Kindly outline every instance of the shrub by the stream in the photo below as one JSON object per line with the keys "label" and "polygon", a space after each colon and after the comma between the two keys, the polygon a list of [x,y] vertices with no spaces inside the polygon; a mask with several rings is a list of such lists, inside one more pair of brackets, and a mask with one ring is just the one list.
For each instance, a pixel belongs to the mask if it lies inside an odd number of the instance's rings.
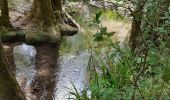
{"label": "shrub by the stream", "polygon": [[[92,53],[89,64],[90,75],[89,86],[81,93],[75,92],[77,93],[71,92],[76,98],[76,100],[132,100],[136,100],[140,99],[149,100],[153,100],[157,99],[162,100],[169,100],[170,98],[170,55],[169,57],[170,51],[167,45],[169,43],[163,39],[159,39],[160,46],[156,45],[153,41],[149,40],[147,36],[144,37],[146,43],[141,44],[135,52],[133,52],[127,47],[120,47],[119,43],[112,42],[112,37],[113,33],[108,33],[106,28],[102,27],[100,23],[100,18],[103,14],[99,11],[94,18],[92,22],[96,27],[97,31],[93,36],[94,41],[92,43],[89,49]],[[164,23],[166,24],[156,28],[157,32],[161,35],[169,29],[166,25],[168,23]],[[146,36],[148,31],[144,30]],[[91,95],[87,95],[90,90]],[[162,27],[164,28],[162,33]],[[165,37],[168,38],[170,37]]]}

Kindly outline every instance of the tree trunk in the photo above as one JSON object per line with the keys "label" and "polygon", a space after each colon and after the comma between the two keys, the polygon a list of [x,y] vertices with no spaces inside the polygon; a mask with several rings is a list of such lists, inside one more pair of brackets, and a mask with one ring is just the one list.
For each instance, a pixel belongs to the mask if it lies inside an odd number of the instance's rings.
{"label": "tree trunk", "polygon": [[[46,42],[50,43],[53,42],[51,43],[58,42],[61,38],[61,34],[58,23],[57,24],[56,19],[52,8],[52,4],[51,0],[34,0],[32,9],[31,14],[28,18],[27,21],[28,21],[34,24],[35,25],[33,29],[35,29],[36,26],[38,30],[36,31],[42,31],[42,34],[39,34],[42,36],[39,36],[40,35],[34,33],[32,37],[32,34],[27,34],[26,37],[26,42],[27,40],[29,44],[30,41],[38,41],[40,40],[36,40],[38,39],[34,37],[43,37],[47,38],[45,37],[49,38],[47,40],[43,40],[44,39],[42,38],[42,40],[43,41],[40,41],[41,42]],[[36,34],[37,36],[35,36]]]}
{"label": "tree trunk", "polygon": [[62,0],[51,0],[53,5],[53,10],[56,11],[57,10],[62,12]]}
{"label": "tree trunk", "polygon": [[[40,18],[42,19],[40,20],[49,21],[49,23],[57,21],[56,20],[56,19],[58,20],[62,20],[61,16],[57,15],[58,14],[61,12],[62,12],[62,6],[61,2],[63,1],[59,0],[47,0],[45,1],[41,0],[43,1],[39,0],[34,0],[32,9],[31,13],[31,17],[35,19],[33,20],[36,20]],[[45,20],[41,18],[43,18],[44,16]],[[55,19],[56,14],[57,16]],[[50,21],[48,20],[53,19]]]}
{"label": "tree trunk", "polygon": [[64,16],[62,12],[62,0],[51,0],[52,4],[52,8],[56,18],[56,21],[61,24],[64,24],[63,18]]}
{"label": "tree trunk", "polygon": [[0,100],[26,100],[23,93],[20,88],[14,76],[13,77],[9,70],[9,64],[8,66],[7,61],[4,55],[4,53],[3,48],[1,43],[0,46]]}
{"label": "tree trunk", "polygon": [[[77,28],[67,25],[69,24],[64,23],[64,15],[62,11],[62,0],[34,0],[32,9],[31,14],[28,18],[27,21],[34,23],[35,26],[32,28],[35,29],[35,27],[38,27],[38,31],[43,31],[42,34],[39,35],[34,33],[35,34],[27,34],[26,37],[26,42],[31,44],[35,44],[30,42],[35,41],[36,41],[52,43],[57,42],[61,39],[61,35],[73,35],[77,33],[78,32],[78,28],[76,27]],[[35,38],[40,36],[45,38],[39,39],[41,38]]]}
{"label": "tree trunk", "polygon": [[9,19],[9,14],[8,5],[8,1],[6,0],[1,0],[1,4],[0,2],[1,6],[0,5],[1,9],[1,22],[0,22],[2,26],[6,27],[7,28],[11,28],[12,26]]}
{"label": "tree trunk", "polygon": [[51,0],[34,0],[31,14],[32,19],[36,20],[37,21],[36,24],[39,22],[39,25],[42,25],[43,28],[46,29],[46,27],[52,26],[56,24],[55,17],[55,15],[53,13]]}
{"label": "tree trunk", "polygon": [[138,42],[139,36],[141,34],[140,31],[141,22],[141,18],[138,17],[142,17],[140,16],[142,15],[138,16],[139,15],[135,16],[137,15],[133,16],[133,19],[131,29],[131,33],[129,41],[129,44],[132,51],[134,51],[137,47],[138,45],[139,47],[139,40]]}
{"label": "tree trunk", "polygon": [[[141,28],[141,23],[143,14],[142,10],[143,12],[143,8],[138,5],[137,4],[136,10],[135,8],[134,12],[131,12],[133,17],[131,29],[131,34],[129,40],[129,44],[132,51],[134,51],[139,45],[140,40]],[[143,4],[142,0],[139,4]]]}

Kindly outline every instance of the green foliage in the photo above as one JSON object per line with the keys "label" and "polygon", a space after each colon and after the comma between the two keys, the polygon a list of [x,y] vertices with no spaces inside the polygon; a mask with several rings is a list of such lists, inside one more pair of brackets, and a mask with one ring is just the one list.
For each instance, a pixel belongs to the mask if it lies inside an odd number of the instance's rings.
{"label": "green foliage", "polygon": [[107,29],[106,27],[101,27],[100,30],[100,32],[97,32],[97,33],[93,35],[94,39],[94,41],[101,41],[107,38],[108,37],[115,35],[114,34],[114,32],[109,32],[108,34]]}
{"label": "green foliage", "polygon": [[170,7],[169,7],[166,5],[164,5],[164,7],[164,9],[160,9],[160,6],[163,6],[163,5],[161,5],[165,3],[162,3],[166,1],[164,0],[161,1],[157,0],[153,2],[153,0],[149,0],[145,8],[146,12],[144,17],[145,27],[144,25],[143,30],[145,37],[145,39],[147,43],[147,46],[149,50],[150,65],[155,67],[161,67],[162,74],[162,78],[167,84],[170,79],[170,75],[168,74],[170,70],[169,60],[170,56],[169,57],[170,49],[169,51],[170,44],[169,46],[170,38],[170,27],[169,29],[170,21]]}
{"label": "green foliage", "polygon": [[97,25],[97,29],[98,31],[92,36],[94,37],[94,41],[102,41],[106,39],[109,39],[107,38],[113,36],[115,32],[107,32],[107,27],[102,27],[101,22],[102,11],[98,11],[100,12],[97,12],[95,16],[94,15],[93,19],[92,23],[93,21],[92,25],[93,23],[96,27]]}
{"label": "green foliage", "polygon": [[[97,12],[92,22],[96,28],[97,32],[93,36],[94,41],[93,42],[89,49],[93,52],[90,61],[90,68],[91,74],[89,87],[83,91],[78,95],[74,93],[78,100],[122,100],[120,99],[127,100],[139,100],[137,99],[152,100],[159,99],[166,100],[170,99],[170,73],[169,75],[170,69],[170,58],[169,53],[170,55],[169,42],[169,20],[170,16],[169,16],[168,12],[165,12],[165,17],[163,17],[164,23],[158,25],[155,23],[145,21],[145,25],[142,30],[144,34],[143,41],[144,39],[144,43],[139,46],[137,50],[133,52],[127,47],[121,48],[118,43],[113,43],[112,38],[114,32],[110,33],[107,32],[107,28],[101,26],[101,20],[102,12]],[[146,13],[145,20],[155,20],[155,17],[151,18],[147,16],[154,16],[151,14],[155,14],[155,12]],[[146,6],[146,11],[149,11],[153,7],[155,3]],[[154,32],[158,34],[156,39],[149,33]],[[87,91],[92,91],[90,96],[87,95]],[[84,96],[87,99],[83,99]]]}

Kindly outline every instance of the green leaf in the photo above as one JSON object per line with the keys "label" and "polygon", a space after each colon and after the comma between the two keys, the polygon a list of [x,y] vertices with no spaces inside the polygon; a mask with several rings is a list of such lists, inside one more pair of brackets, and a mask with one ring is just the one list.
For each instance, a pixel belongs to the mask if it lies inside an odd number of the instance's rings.
{"label": "green leaf", "polygon": [[93,36],[94,38],[95,36],[94,41],[100,41],[104,40],[103,35],[101,33],[97,33],[94,35]]}
{"label": "green leaf", "polygon": [[100,22],[100,18],[102,15],[102,11],[98,11],[100,12],[97,12],[95,18],[95,22],[98,24],[100,24],[101,20]]}
{"label": "green leaf", "polygon": [[100,28],[101,35],[102,34],[107,34],[107,27],[104,27]]}
{"label": "green leaf", "polygon": [[160,33],[165,33],[165,31],[164,27],[159,27],[158,29]]}
{"label": "green leaf", "polygon": [[100,36],[99,37],[95,37],[94,41],[100,41],[104,40],[104,38]]}

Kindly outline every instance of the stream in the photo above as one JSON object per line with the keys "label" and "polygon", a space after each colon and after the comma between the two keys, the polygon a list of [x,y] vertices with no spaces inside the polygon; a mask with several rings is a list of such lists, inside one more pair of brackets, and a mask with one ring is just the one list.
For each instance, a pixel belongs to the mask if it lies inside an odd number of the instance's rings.
{"label": "stream", "polygon": [[[87,6],[82,7],[78,4],[77,3],[82,10],[79,16],[74,19],[80,23],[81,29],[78,34],[75,35],[71,37],[63,37],[63,38],[59,51],[59,57],[58,61],[55,62],[58,63],[58,69],[56,72],[56,82],[54,90],[54,100],[66,100],[69,98],[75,98],[71,96],[70,97],[69,92],[75,91],[73,87],[73,85],[77,88],[79,92],[88,84],[88,78],[87,80],[88,72],[88,63],[91,55],[90,54],[88,50],[88,43],[86,39],[89,33],[95,32],[93,31],[95,30],[90,30],[90,28],[83,24],[90,19],[92,15],[90,14],[95,14],[95,12],[99,9],[94,8],[90,8]],[[14,58],[16,66],[16,77],[19,84],[21,88],[24,92],[27,98],[27,100],[35,100],[35,96],[32,92],[30,87],[32,83],[35,79],[38,72],[36,71],[35,62],[35,57],[37,53],[35,47],[23,43],[23,44],[16,46],[13,51],[14,51]],[[102,22],[104,27],[108,27],[108,31],[114,31],[118,33],[122,33],[117,35],[119,40],[124,41],[125,36],[129,30],[129,23],[125,23],[118,21],[110,21],[107,20]],[[45,99],[40,99],[43,100],[47,100]]]}
{"label": "stream", "polygon": [[[80,37],[84,35],[78,34],[72,37],[65,37],[65,43],[62,43],[61,46],[61,50],[62,49],[67,49],[68,46],[69,48],[70,49],[66,51],[68,52],[62,52],[64,51],[60,50],[60,54],[61,54],[57,62],[58,62],[58,66],[59,70],[56,71],[56,85],[54,89],[54,96],[55,100],[66,100],[70,97],[69,92],[74,91],[73,84],[75,85],[75,86],[78,90],[79,91],[83,90],[83,88],[87,83],[86,77],[87,75],[87,68],[90,55],[90,54],[87,49],[86,51],[85,49],[79,50],[81,49],[76,47],[81,47],[83,41],[81,41],[83,37]],[[31,83],[35,80],[37,71],[36,70],[35,65],[35,61],[36,51],[34,47],[23,43],[24,44],[19,45],[14,48],[14,56],[16,67],[16,77],[22,90],[24,91],[26,96],[28,100],[34,100],[35,96],[31,93],[31,89],[30,87]],[[66,47],[64,48],[62,48],[62,47]]]}

